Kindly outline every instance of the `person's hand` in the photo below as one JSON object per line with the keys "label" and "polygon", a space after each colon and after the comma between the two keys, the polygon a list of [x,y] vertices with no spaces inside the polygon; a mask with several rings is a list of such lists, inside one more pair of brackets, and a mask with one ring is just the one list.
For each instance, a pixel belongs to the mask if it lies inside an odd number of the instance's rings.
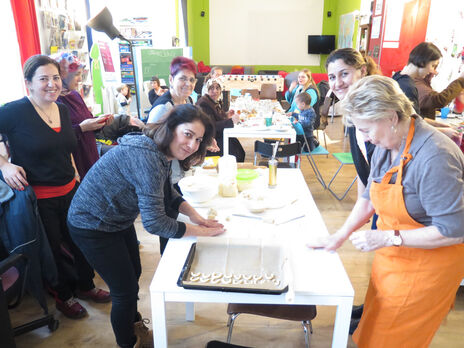
{"label": "person's hand", "polygon": [[106,121],[104,123],[105,127],[106,125],[110,125],[114,120],[114,115],[112,114],[106,114],[99,117],[100,121],[101,120],[105,118],[106,116]]}
{"label": "person's hand", "polygon": [[359,250],[365,252],[376,250],[385,247],[393,245],[388,231],[374,230],[366,230],[362,231],[354,232],[349,238],[354,246]]}
{"label": "person's hand", "polygon": [[346,239],[348,239],[349,234],[340,230],[335,233],[331,235],[321,237],[307,244],[307,247],[312,248],[319,249],[323,249],[327,251],[334,251],[340,247],[344,243]]}
{"label": "person's hand", "polygon": [[194,235],[199,236],[214,236],[219,235],[225,232],[226,231],[223,226],[221,227],[209,227],[199,226],[199,227]]}
{"label": "person's hand", "polygon": [[220,150],[220,149],[217,144],[217,142],[215,138],[212,138],[212,142],[208,148],[207,146],[207,150],[211,152],[219,152]]}
{"label": "person's hand", "polygon": [[225,227],[216,220],[212,219],[207,219],[198,214],[197,214],[194,216],[190,217],[190,220],[194,223],[198,225],[210,228],[222,228]]}
{"label": "person's hand", "polygon": [[438,130],[443,133],[454,141],[460,137],[461,135],[456,129],[449,127],[439,127]]}
{"label": "person's hand", "polygon": [[289,90],[292,91],[294,90],[292,89],[295,89],[298,83],[296,80],[294,81],[290,84]]}
{"label": "person's hand", "polygon": [[83,133],[84,132],[93,131],[98,130],[105,126],[106,120],[103,119],[103,123],[102,121],[103,115],[102,117],[85,119],[85,120],[80,123],[79,125]]}
{"label": "person's hand", "polygon": [[208,219],[203,218],[200,214],[195,214],[194,216],[190,216],[190,220],[194,223],[198,225],[196,231],[194,235],[199,236],[213,236],[221,234],[225,232],[224,226],[216,220]]}
{"label": "person's hand", "polygon": [[239,123],[240,121],[240,116],[239,114],[235,114],[235,113],[229,118],[231,118],[234,124],[235,125]]}
{"label": "person's hand", "polygon": [[25,186],[29,185],[26,179],[26,174],[23,168],[20,166],[15,165],[11,163],[7,162],[7,163],[3,164],[0,169],[4,178],[5,182],[13,189],[23,191]]}

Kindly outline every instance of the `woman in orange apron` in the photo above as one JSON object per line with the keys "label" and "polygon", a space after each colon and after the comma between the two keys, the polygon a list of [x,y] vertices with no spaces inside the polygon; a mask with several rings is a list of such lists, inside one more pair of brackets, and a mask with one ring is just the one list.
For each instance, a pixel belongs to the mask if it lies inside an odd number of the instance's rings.
{"label": "woman in orange apron", "polygon": [[[349,236],[353,244],[362,251],[376,250],[362,318],[352,338],[361,347],[427,347],[444,318],[452,307],[457,290],[464,275],[464,250],[462,224],[464,220],[463,179],[464,158],[455,145],[445,137],[429,127],[418,117],[413,114],[410,103],[392,79],[372,75],[363,79],[355,85],[342,102],[345,113],[359,130],[380,149],[376,150],[368,186],[369,192],[359,199],[344,225],[326,244],[326,250],[336,250]],[[409,210],[417,214],[418,208],[411,204],[411,182],[417,178],[410,175],[422,164],[426,171],[432,158],[438,167],[453,163],[446,170],[447,175],[443,184],[453,188],[454,194],[449,194],[451,202],[443,202],[443,209],[453,204],[452,219],[441,218],[437,208],[430,209],[422,197],[424,191],[438,188],[425,186],[433,179],[422,180],[429,173],[421,173],[412,187],[417,187],[417,205],[424,201],[423,208],[425,215],[420,218],[428,224],[422,224],[411,217]],[[377,224],[378,230],[353,232],[365,224],[375,210],[379,217]],[[390,168],[377,183],[372,179],[386,167]],[[403,178],[409,169],[410,185],[406,191]],[[435,138],[440,146],[429,149]],[[455,226],[447,226],[447,221],[460,222]],[[399,165],[392,166],[400,152]],[[426,216],[430,210],[432,214],[431,219]],[[416,145],[411,147],[415,139]]]}

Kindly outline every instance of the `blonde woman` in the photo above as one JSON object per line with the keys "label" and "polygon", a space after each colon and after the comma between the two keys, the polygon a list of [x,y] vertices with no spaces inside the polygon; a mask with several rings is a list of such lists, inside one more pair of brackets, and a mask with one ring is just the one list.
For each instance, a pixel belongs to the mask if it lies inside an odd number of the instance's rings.
{"label": "blonde woman", "polygon": [[317,102],[319,98],[319,92],[316,84],[313,78],[312,79],[311,71],[307,69],[303,69],[299,74],[297,80],[292,82],[288,90],[285,94],[285,98],[290,105],[291,105],[287,112],[293,112],[298,110],[296,103],[295,98],[298,94],[305,92],[309,94],[311,98],[311,107],[313,107]]}
{"label": "blonde woman", "polygon": [[[371,164],[371,171],[366,189],[341,228],[321,243],[328,250],[336,250],[348,239],[362,252],[376,251],[361,321],[352,338],[359,347],[427,347],[452,306],[460,283],[464,276],[464,183],[463,179],[464,155],[450,139],[429,125],[419,116],[415,114],[412,104],[394,80],[380,76],[368,76],[355,83],[342,101],[342,107],[347,123],[352,124],[363,134],[365,140],[376,145]],[[356,231],[369,221],[374,212],[378,212],[377,230]]]}

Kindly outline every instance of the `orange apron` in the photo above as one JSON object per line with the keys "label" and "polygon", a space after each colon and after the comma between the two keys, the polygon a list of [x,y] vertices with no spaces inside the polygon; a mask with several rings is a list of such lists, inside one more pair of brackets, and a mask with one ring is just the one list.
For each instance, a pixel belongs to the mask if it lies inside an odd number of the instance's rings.
{"label": "orange apron", "polygon": [[[353,335],[353,339],[359,348],[401,348],[428,347],[435,333],[452,306],[460,283],[464,276],[464,244],[432,249],[425,249],[402,247],[387,247],[377,250],[374,257],[370,281],[366,296],[363,314],[357,330]],[[403,230],[416,229],[424,226],[410,217],[404,204],[402,183],[403,169],[412,156],[409,152],[415,129],[415,119],[411,117],[411,123],[403,153],[399,165],[390,169],[379,184],[372,182],[370,192],[371,201],[379,217],[377,224],[380,234],[385,230]],[[391,176],[397,172],[397,178],[395,184],[390,184]]]}

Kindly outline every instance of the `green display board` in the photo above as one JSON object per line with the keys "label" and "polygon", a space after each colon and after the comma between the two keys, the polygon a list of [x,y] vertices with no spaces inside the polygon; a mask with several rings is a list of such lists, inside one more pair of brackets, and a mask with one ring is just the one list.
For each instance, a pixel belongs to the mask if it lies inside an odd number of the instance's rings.
{"label": "green display board", "polygon": [[164,79],[167,85],[169,85],[170,64],[173,58],[179,56],[183,56],[183,48],[163,49],[157,49],[145,48],[141,50],[141,57],[143,81],[147,81],[151,79],[152,76],[157,76]]}

